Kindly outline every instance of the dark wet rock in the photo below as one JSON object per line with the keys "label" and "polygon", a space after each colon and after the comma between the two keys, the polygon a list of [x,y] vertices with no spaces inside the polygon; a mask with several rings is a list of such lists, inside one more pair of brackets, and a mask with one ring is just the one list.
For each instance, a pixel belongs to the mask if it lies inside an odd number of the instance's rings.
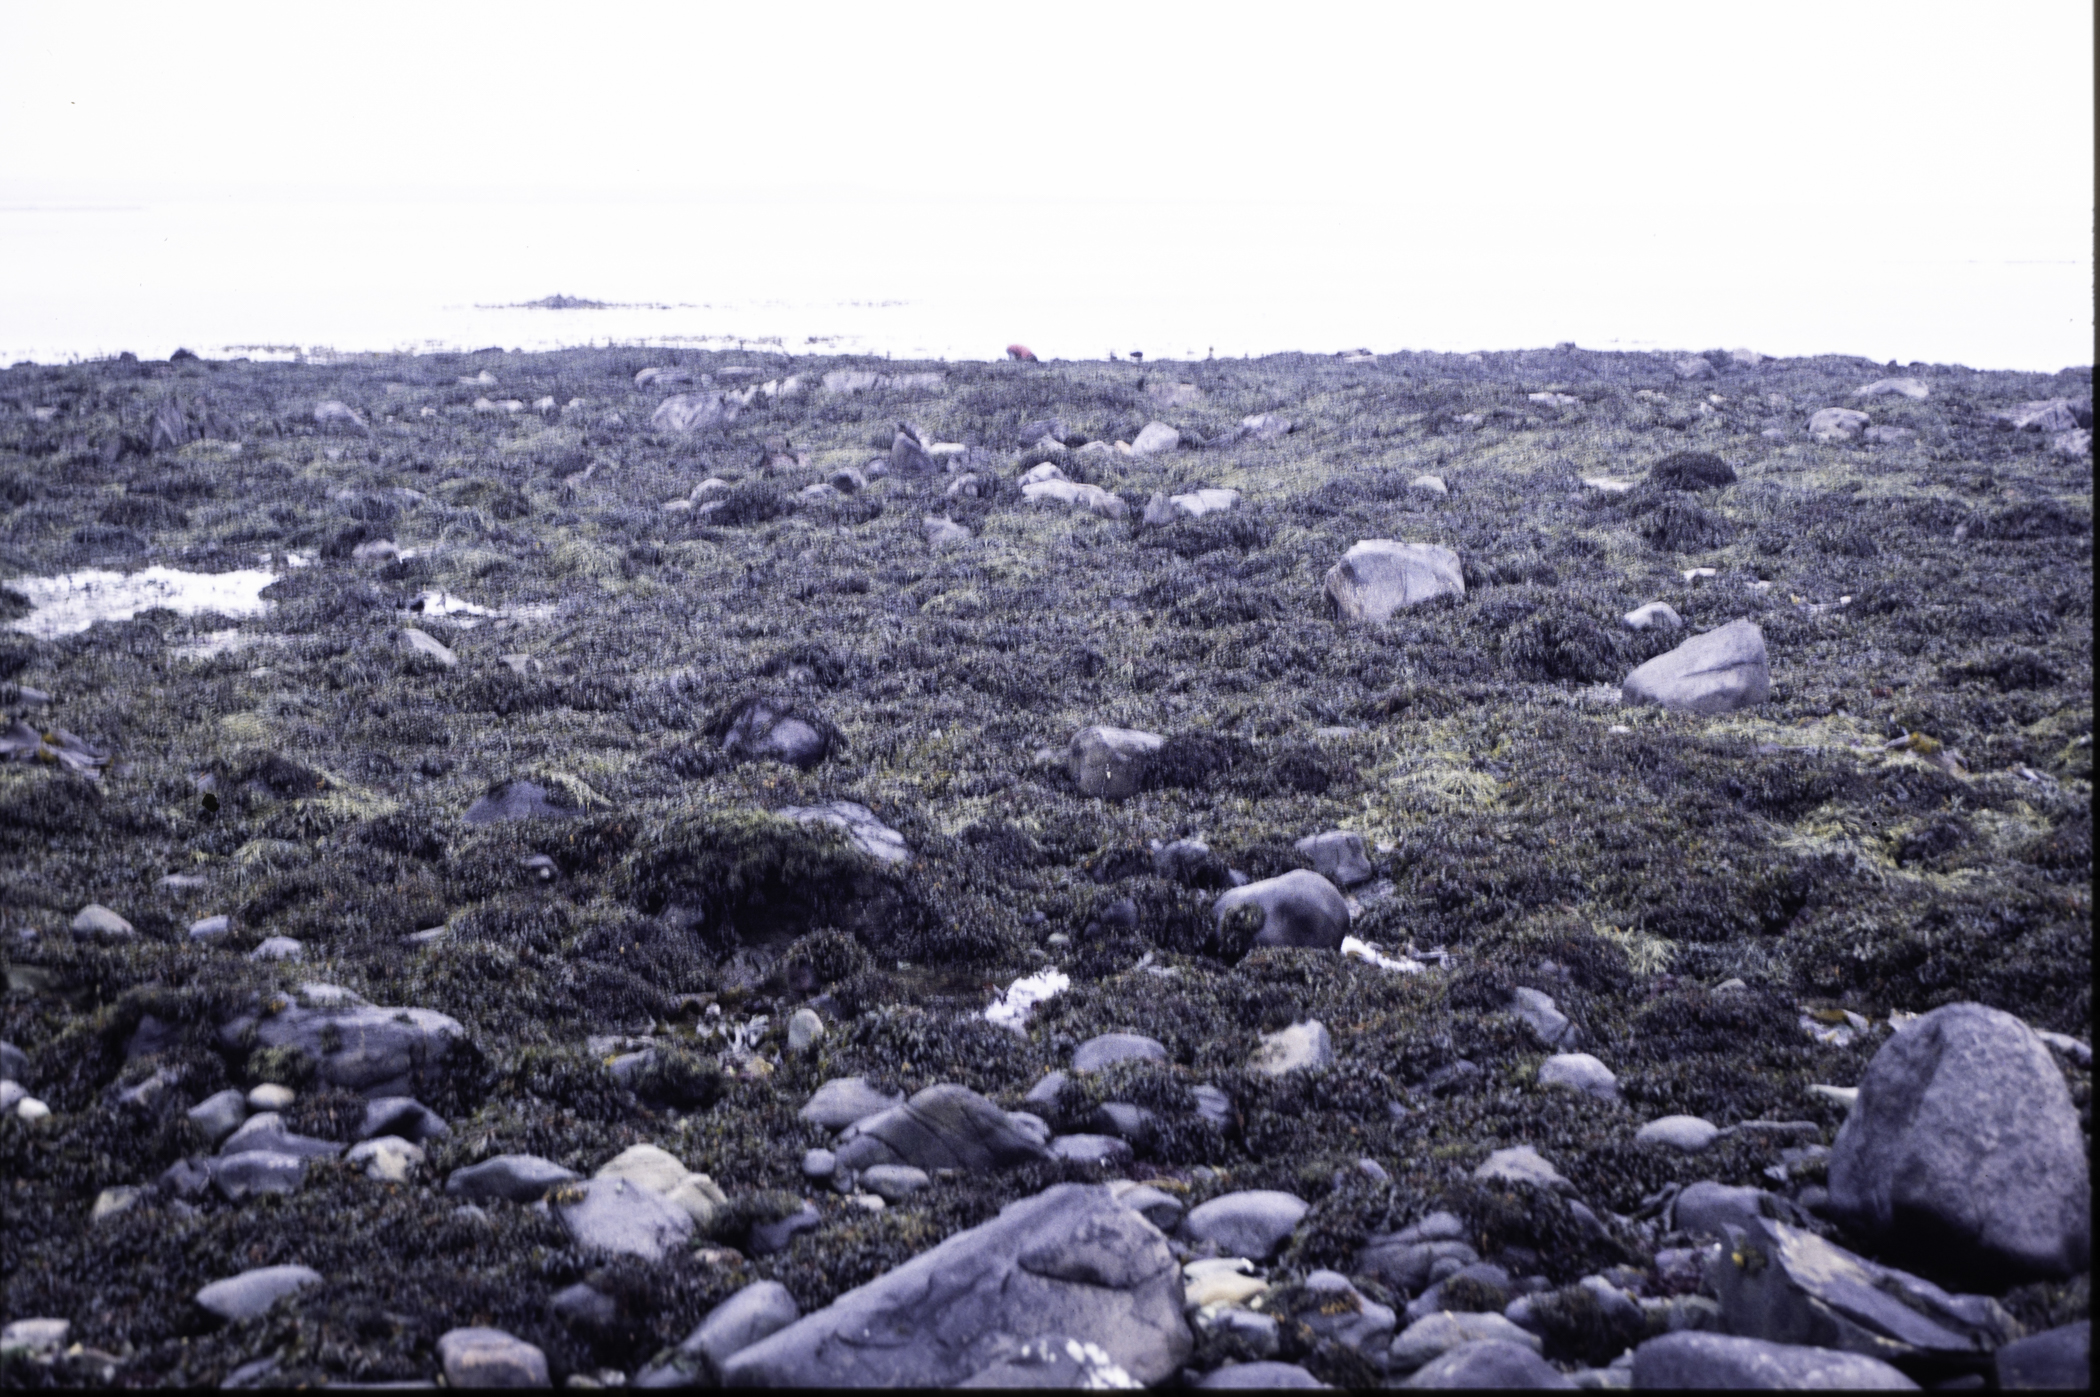
{"label": "dark wet rock", "polygon": [[797,1235],[821,1227],[823,1220],[821,1212],[812,1204],[804,1201],[799,1208],[783,1217],[752,1225],[748,1233],[747,1248],[754,1256],[771,1255],[787,1249]]}
{"label": "dark wet rock", "polygon": [[438,1352],[447,1385],[454,1388],[534,1388],[551,1386],[544,1351],[499,1328],[471,1327],[448,1330],[438,1341]]}
{"label": "dark wet rock", "polygon": [[517,1203],[537,1202],[552,1186],[576,1180],[579,1176],[575,1172],[540,1157],[524,1154],[503,1154],[453,1171],[446,1181],[445,1191],[448,1195],[474,1201],[502,1200]]}
{"label": "dark wet rock", "polygon": [[449,1134],[449,1127],[442,1117],[411,1096],[388,1096],[368,1101],[357,1132],[359,1140],[380,1136],[393,1135],[418,1144]]}
{"label": "dark wet rock", "polygon": [[214,1158],[206,1163],[213,1183],[230,1202],[240,1203],[263,1193],[289,1194],[296,1192],[303,1186],[309,1156],[266,1150],[250,1150],[238,1154]]}
{"label": "dark wet rock", "polygon": [[416,1093],[420,1087],[442,1087],[453,1053],[466,1045],[464,1030],[455,1018],[431,1010],[350,1004],[319,1007],[287,1007],[275,1013],[243,1015],[227,1023],[218,1033],[221,1044],[230,1049],[246,1045],[251,1034],[257,1048],[298,1050],[312,1063],[317,1076],[324,1082],[373,1097]]}
{"label": "dark wet rock", "polygon": [[551,802],[547,788],[531,781],[513,780],[499,785],[475,801],[461,818],[468,824],[483,824],[545,818],[568,818],[581,814],[578,808]]}
{"label": "dark wet rock", "polygon": [[828,1129],[839,1130],[863,1119],[902,1105],[905,1099],[901,1094],[881,1092],[870,1086],[864,1077],[856,1077],[830,1079],[818,1087],[798,1113],[800,1118]]}
{"label": "dark wet rock", "polygon": [[1293,847],[1311,863],[1314,870],[1338,887],[1346,887],[1369,880],[1374,873],[1361,835],[1343,830],[1331,830],[1298,840]]}
{"label": "dark wet rock", "polygon": [[1996,1379],[1999,1390],[2091,1390],[2090,1321],[2079,1321],[2013,1341],[1998,1349],[1995,1356]]}
{"label": "dark wet rock", "polygon": [[1412,1321],[1406,1329],[1391,1339],[1387,1357],[1389,1371],[1397,1375],[1412,1372],[1462,1344],[1490,1340],[1514,1343],[1542,1353],[1542,1340],[1498,1313],[1440,1311]]}
{"label": "dark wet rock", "polygon": [[1292,1024],[1261,1037],[1259,1046],[1249,1062],[1249,1069],[1264,1076],[1279,1077],[1291,1071],[1322,1069],[1333,1065],[1336,1059],[1331,1039],[1324,1024],[1317,1020]]}
{"label": "dark wet rock", "polygon": [[1380,622],[1389,619],[1394,613],[1443,596],[1465,597],[1466,588],[1457,554],[1443,546],[1379,540],[1358,541],[1326,575],[1324,587],[1343,620]]}
{"label": "dark wet rock", "polygon": [[1317,1269],[1307,1274],[1303,1284],[1304,1304],[1292,1307],[1296,1320],[1318,1340],[1357,1352],[1375,1366],[1383,1363],[1398,1321],[1394,1310],[1367,1297],[1341,1273],[1327,1269]]}
{"label": "dark wet rock", "polygon": [[1707,1265],[1707,1279],[1718,1296],[1728,1328],[1740,1335],[1848,1350],[1892,1361],[1979,1362],[2019,1334],[2019,1325],[1989,1296],[1951,1294],[1920,1278],[1864,1259],[1809,1231],[1760,1218],[1732,1236],[1735,1245],[1719,1249]]}
{"label": "dark wet rock", "polygon": [[1512,1284],[1510,1272],[1503,1266],[1492,1262],[1473,1262],[1459,1268],[1421,1292],[1404,1308],[1404,1318],[1410,1325],[1425,1317],[1457,1307],[1457,1296],[1447,1303],[1446,1288],[1463,1286],[1472,1292],[1467,1298],[1469,1305],[1487,1297],[1497,1307],[1503,1307]]}
{"label": "dark wet rock", "polygon": [[340,1143],[292,1133],[286,1130],[281,1116],[273,1111],[263,1111],[249,1117],[221,1143],[220,1152],[221,1157],[263,1151],[306,1158],[333,1157],[342,1153],[345,1147]]}
{"label": "dark wet rock", "polygon": [[1831,1212],[1906,1256],[1925,1258],[1948,1275],[1983,1273],[2009,1279],[2066,1276],[2090,1266],[2091,1185],[2077,1111],[2049,1049],[2019,1019],[1992,1008],[1964,1003],[1936,1008],[1892,1037],[1875,1054],[1833,1148],[1828,1170]]}
{"label": "dark wet rock", "polygon": [[763,1280],[747,1285],[715,1307],[673,1351],[666,1361],[638,1373],[634,1386],[647,1388],[712,1384],[723,1365],[734,1355],[800,1319],[800,1311],[790,1292],[777,1281]]}
{"label": "dark wet rock", "polygon": [[1263,1390],[1324,1389],[1329,1387],[1300,1365],[1271,1360],[1226,1364],[1204,1376],[1195,1386],[1205,1390]]}
{"label": "dark wet rock", "polygon": [[1098,1133],[1111,1135],[1129,1142],[1134,1146],[1142,1147],[1155,1138],[1159,1127],[1158,1117],[1148,1109],[1126,1102],[1106,1102],[1096,1109],[1089,1122]]}
{"label": "dark wet rock", "polygon": [[1065,1162],[1104,1168],[1118,1168],[1127,1166],[1135,1156],[1130,1143],[1116,1136],[1092,1133],[1075,1133],[1055,1137],[1049,1142],[1048,1149],[1051,1156]]}
{"label": "dark wet rock", "polygon": [[1116,1062],[1131,1060],[1170,1061],[1170,1055],[1164,1045],[1155,1039],[1133,1033],[1108,1033],[1095,1036],[1080,1044],[1073,1053],[1071,1070],[1076,1073],[1096,1072]]}
{"label": "dark wet rock", "polygon": [[[1316,872],[1296,868],[1277,877],[1251,882],[1222,893],[1213,904],[1212,913],[1222,938],[1255,946],[1296,947],[1338,950],[1351,925],[1347,901],[1333,884]],[[1254,928],[1244,943],[1233,936],[1231,925],[1237,908],[1251,909],[1242,914]]]}
{"label": "dark wet rock", "polygon": [[1194,839],[1181,839],[1167,843],[1153,853],[1154,872],[1159,876],[1191,887],[1221,886],[1226,882],[1224,865],[1203,841]]}
{"label": "dark wet rock", "polygon": [[626,1178],[598,1178],[557,1189],[553,1195],[556,1213],[579,1248],[585,1251],[635,1256],[651,1262],[660,1260],[690,1237],[695,1222],[688,1213],[659,1194]]}
{"label": "dark wet rock", "polygon": [[236,1088],[229,1088],[212,1095],[188,1110],[187,1116],[209,1143],[216,1146],[236,1129],[247,1118],[248,1112],[244,1095]]}
{"label": "dark wet rock", "polygon": [[851,844],[864,855],[889,864],[903,863],[911,857],[911,851],[897,831],[884,824],[865,806],[851,801],[837,800],[820,805],[804,807],[794,806],[783,807],[774,813],[804,824],[828,824],[843,831]]}
{"label": "dark wet rock", "polygon": [[786,707],[765,699],[753,699],[740,708],[721,739],[722,751],[738,760],[775,760],[806,771],[821,762],[832,746],[827,734]]}
{"label": "dark wet rock", "polygon": [[1165,743],[1163,736],[1143,731],[1096,725],[1079,730],[1069,741],[1067,758],[1072,779],[1085,795],[1120,800],[1135,795],[1142,785],[1150,759]]}
{"label": "dark wet rock", "polygon": [[1633,1352],[1633,1384],[1636,1389],[1721,1390],[1918,1390],[1918,1384],[1887,1363],[1863,1354],[1714,1333],[1678,1332],[1647,1340]]}
{"label": "dark wet rock", "polygon": [[199,1306],[223,1320],[238,1321],[256,1318],[268,1312],[279,1300],[321,1283],[323,1278],[317,1271],[302,1265],[291,1264],[261,1267],[206,1285],[195,1294],[195,1301]]}
{"label": "dark wet rock", "polygon": [[959,1168],[977,1171],[1007,1168],[1046,1157],[1042,1147],[1018,1130],[1001,1109],[975,1092],[955,1084],[939,1084],[917,1093],[905,1104],[858,1121],[845,1132],[836,1151],[838,1167],[858,1171],[880,1164],[901,1164],[929,1170]]}
{"label": "dark wet rock", "polygon": [[1278,1250],[1305,1217],[1311,1205],[1291,1193],[1273,1190],[1248,1190],[1221,1195],[1191,1209],[1183,1223],[1182,1232],[1196,1242],[1215,1241],[1221,1254],[1245,1257],[1255,1261],[1265,1260]]}
{"label": "dark wet rock", "polygon": [[971,1228],[731,1357],[723,1366],[724,1384],[751,1386],[942,1386],[958,1383],[999,1363],[1015,1360],[1031,1339],[1083,1335],[1138,1383],[1156,1383],[1177,1371],[1193,1343],[1182,1314],[1180,1273],[1163,1237],[1141,1217],[1117,1204],[1106,1187],[1064,1184],[1006,1207],[994,1221]]}
{"label": "dark wet rock", "polygon": [[1411,1295],[1481,1259],[1469,1243],[1466,1225],[1453,1213],[1438,1211],[1395,1233],[1375,1235],[1368,1239],[1355,1260],[1358,1271],[1375,1276],[1390,1287]]}
{"label": "dark wet rock", "polygon": [[924,476],[939,473],[941,465],[914,433],[902,427],[893,436],[888,459],[891,472],[900,477]]}
{"label": "dark wet rock", "polygon": [[1622,683],[1622,700],[1629,704],[1649,704],[1702,716],[1714,716],[1763,703],[1769,694],[1770,679],[1763,633],[1753,621],[1738,620],[1695,637],[1634,669]]}
{"label": "dark wet rock", "polygon": [[1421,1389],[1571,1389],[1577,1386],[1524,1344],[1504,1340],[1486,1339],[1462,1344],[1449,1350],[1416,1371],[1400,1386]]}
{"label": "dark wet rock", "polygon": [[549,1300],[549,1311],[564,1326],[585,1331],[609,1329],[617,1320],[620,1306],[615,1298],[585,1282],[578,1282],[556,1292]]}

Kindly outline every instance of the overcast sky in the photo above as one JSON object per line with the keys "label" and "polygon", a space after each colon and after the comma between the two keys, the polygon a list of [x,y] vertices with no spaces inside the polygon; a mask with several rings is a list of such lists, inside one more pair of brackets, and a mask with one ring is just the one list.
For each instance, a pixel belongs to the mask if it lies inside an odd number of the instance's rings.
{"label": "overcast sky", "polygon": [[[493,254],[474,293],[517,279],[515,294],[684,295],[630,284],[621,263],[637,244],[670,242],[751,268],[737,295],[804,296],[796,270],[839,250],[821,294],[996,294],[1009,282],[1135,287],[1134,260],[1194,294],[1193,275],[1302,282],[1306,297],[1378,296],[1437,276],[1429,261],[1558,272],[1524,296],[1578,295],[1587,268],[1669,266],[1655,297],[1711,296],[1714,343],[1793,275],[1818,281],[1805,306],[1845,299],[1839,265],[1866,287],[1854,312],[1823,304],[1828,336],[1864,338],[1899,312],[1930,320],[1938,270],[1969,281],[1940,318],[1978,320],[1977,341],[2035,368],[2091,360],[2092,13],[2076,0],[1970,3],[1184,5],[795,4],[791,6],[63,5],[6,1],[0,70],[0,250],[29,209],[101,204],[259,209],[329,206],[559,206],[561,258]],[[0,311],[52,316],[129,288],[149,297],[250,275],[255,251],[230,236],[157,262],[143,246],[130,282],[32,239],[14,252],[46,272],[0,271]],[[775,205],[801,260],[774,265],[748,226],[718,247],[706,235],[707,212]],[[369,245],[407,276],[461,249],[425,249],[400,229]],[[1975,267],[2056,269],[2005,273],[2030,291],[1986,292]],[[593,284],[546,285],[544,277],[596,267]],[[1937,324],[1935,344],[1962,345],[1962,325]],[[1627,293],[1628,335],[1649,310]],[[593,232],[589,210],[620,208]]]}

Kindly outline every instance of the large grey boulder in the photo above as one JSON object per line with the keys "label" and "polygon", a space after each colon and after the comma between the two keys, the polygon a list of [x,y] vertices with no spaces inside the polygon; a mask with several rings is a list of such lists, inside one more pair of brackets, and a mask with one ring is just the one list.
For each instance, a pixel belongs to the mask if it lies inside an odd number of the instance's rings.
{"label": "large grey boulder", "polygon": [[651,1262],[659,1261],[688,1240],[695,1226],[693,1216],[657,1192],[642,1186],[631,1179],[598,1177],[557,1194],[556,1213],[580,1249],[588,1252],[635,1256]]}
{"label": "large grey boulder", "polygon": [[1320,1299],[1318,1305],[1298,1312],[1296,1321],[1310,1330],[1316,1341],[1332,1343],[1357,1352],[1375,1365],[1383,1361],[1397,1324],[1395,1311],[1363,1294],[1341,1273],[1328,1269],[1317,1269],[1305,1276],[1304,1288]]}
{"label": "large grey boulder", "polygon": [[1374,1276],[1391,1288],[1412,1295],[1481,1259],[1467,1240],[1467,1226],[1453,1213],[1437,1211],[1396,1233],[1379,1234],[1368,1238],[1355,1261],[1357,1271]]}
{"label": "large grey boulder", "polygon": [[1355,621],[1384,621],[1394,613],[1444,595],[1465,596],[1465,585],[1457,553],[1438,545],[1400,543],[1392,540],[1367,540],[1356,543],[1326,575],[1325,588],[1343,619]]}
{"label": "large grey boulder", "polygon": [[1086,795],[1122,800],[1138,793],[1149,757],[1165,743],[1163,736],[1138,730],[1097,725],[1078,730],[1068,744],[1068,764],[1072,779]]}
{"label": "large grey boulder", "polygon": [[1458,1345],[1425,1365],[1400,1385],[1409,1388],[1437,1390],[1448,1389],[1573,1389],[1577,1384],[1556,1370],[1528,1346],[1506,1340],[1482,1339]]}
{"label": "large grey boulder", "polygon": [[1294,849],[1312,863],[1313,869],[1338,887],[1346,887],[1369,880],[1373,873],[1362,835],[1337,829],[1305,837],[1294,844]]}
{"label": "large grey boulder", "polygon": [[1560,1053],[1547,1058],[1540,1066],[1537,1079],[1540,1086],[1558,1086],[1592,1096],[1608,1102],[1618,1102],[1620,1098],[1616,1077],[1604,1063],[1593,1055],[1585,1053]]}
{"label": "large grey boulder", "polygon": [[1930,1011],[1885,1043],[1875,1054],[1833,1148],[1828,1170],[1831,1209],[1866,1235],[1943,1273],[2011,1280],[2069,1276],[2090,1265],[2091,1197],[2086,1151],[2078,1116],[2060,1070],[2046,1045],[2018,1018],[1980,1004],[1958,1003]]}
{"label": "large grey boulder", "polygon": [[1273,1360],[1259,1360],[1250,1362],[1224,1364],[1207,1375],[1194,1385],[1201,1390],[1261,1390],[1326,1389],[1329,1385],[1321,1382],[1302,1366]]}
{"label": "large grey boulder", "polygon": [[237,1321],[255,1318],[268,1312],[278,1300],[321,1282],[323,1278],[317,1271],[302,1265],[274,1265],[250,1270],[205,1286],[195,1294],[195,1302],[202,1308],[224,1320]]}
{"label": "large grey boulder", "polygon": [[1222,893],[1213,904],[1213,915],[1221,931],[1237,908],[1251,907],[1260,913],[1260,922],[1252,937],[1253,946],[1304,947],[1338,950],[1350,924],[1348,903],[1336,887],[1318,873],[1299,869],[1268,879],[1252,882]]}
{"label": "large grey boulder", "polygon": [[1951,1294],[1920,1278],[1864,1259],[1809,1231],[1761,1218],[1730,1236],[1734,1246],[1717,1248],[1706,1264],[1706,1276],[1720,1300],[1725,1326],[1735,1334],[1785,1343],[1842,1349],[1890,1361],[1976,1362],[2019,1335],[2018,1324],[1989,1296]]}
{"label": "large grey boulder", "polygon": [[1015,1359],[1032,1340],[1066,1336],[1101,1348],[1111,1363],[1140,1384],[1158,1383],[1177,1371],[1193,1345],[1183,1314],[1181,1274],[1164,1237],[1145,1218],[1117,1203],[1107,1187],[1064,1183],[1008,1206],[992,1221],[968,1230],[736,1354],[722,1366],[725,1386],[948,1386]]}
{"label": "large grey boulder", "polygon": [[1298,1070],[1315,1070],[1332,1066],[1336,1058],[1330,1034],[1320,1020],[1309,1020],[1289,1025],[1273,1033],[1262,1035],[1257,1049],[1248,1062],[1249,1070],[1273,1078]]}
{"label": "large grey boulder", "polygon": [[881,1092],[871,1086],[863,1076],[830,1079],[819,1086],[798,1113],[800,1118],[828,1129],[842,1129],[858,1121],[904,1104],[902,1094]]}
{"label": "large grey boulder", "polygon": [[1181,433],[1176,427],[1154,420],[1148,423],[1137,435],[1131,444],[1130,453],[1136,456],[1148,456],[1178,449],[1181,443]]}
{"label": "large grey boulder", "polygon": [[266,1111],[250,1116],[222,1142],[219,1153],[224,1156],[266,1151],[306,1158],[332,1157],[342,1154],[345,1147],[339,1143],[289,1132],[284,1127],[281,1115],[274,1111]]}
{"label": "large grey boulder", "polygon": [[799,1308],[789,1291],[777,1281],[765,1280],[749,1284],[716,1306],[676,1348],[664,1363],[645,1370],[635,1378],[635,1385],[646,1388],[697,1385],[711,1381],[730,1357],[795,1322],[800,1316]]}
{"label": "large grey boulder", "polygon": [[1810,416],[1808,427],[1813,439],[1822,442],[1848,441],[1868,426],[1871,420],[1867,414],[1856,410],[1832,407],[1819,410]]}
{"label": "large grey boulder", "polygon": [[976,1171],[1006,1168],[1047,1158],[1046,1150],[1010,1120],[1007,1113],[979,1094],[957,1084],[939,1084],[917,1093],[906,1103],[850,1125],[836,1150],[836,1167],[858,1171],[882,1164],[907,1165],[926,1170],[958,1168]]}
{"label": "large grey boulder", "polygon": [[1918,1390],[1918,1384],[1885,1362],[1863,1354],[1698,1331],[1682,1331],[1647,1340],[1633,1352],[1632,1377],[1635,1389],[1688,1390]]}
{"label": "large grey boulder", "polygon": [[1994,1356],[1999,1390],[2090,1390],[2090,1321],[2080,1321],[2017,1340],[2000,1348]]}
{"label": "large grey boulder", "polygon": [[296,1192],[303,1184],[309,1157],[271,1150],[257,1149],[204,1161],[211,1181],[230,1202],[241,1203],[265,1193],[288,1194]]}
{"label": "large grey boulder", "polygon": [[252,1032],[254,1048],[299,1049],[313,1064],[321,1081],[370,1096],[421,1095],[420,1089],[441,1086],[450,1054],[465,1043],[465,1031],[457,1020],[432,1010],[339,1003],[312,1007],[288,1006],[277,1011],[238,1016],[220,1029],[220,1043],[229,1050],[244,1046]]}
{"label": "large grey boulder", "polygon": [[1182,1222],[1183,1233],[1197,1242],[1214,1241],[1222,1254],[1262,1261],[1276,1253],[1309,1211],[1310,1205],[1293,1194],[1272,1190],[1248,1190],[1221,1195],[1193,1208]]}
{"label": "large grey boulder", "polygon": [[1917,378],[1911,377],[1882,378],[1855,390],[1854,397],[1869,397],[1892,394],[1915,400],[1923,400],[1930,396],[1929,386]]}
{"label": "large grey boulder", "polygon": [[663,400],[651,415],[650,424],[653,430],[672,432],[689,432],[733,422],[742,407],[734,398],[722,393],[710,392],[673,395]]}
{"label": "large grey boulder", "polygon": [[816,823],[829,824],[842,830],[851,844],[862,853],[881,862],[896,864],[910,859],[910,849],[899,832],[887,826],[868,808],[855,802],[836,800],[821,805],[805,807],[785,806],[774,813],[806,825]]}
{"label": "large grey boulder", "polygon": [[447,1331],[438,1341],[439,1355],[447,1385],[454,1388],[534,1388],[550,1386],[548,1368],[543,1350],[503,1330],[486,1327],[467,1327]]}
{"label": "large grey boulder", "polygon": [[187,1117],[214,1147],[243,1123],[248,1113],[244,1094],[238,1088],[227,1088],[209,1097],[188,1110]]}
{"label": "large grey boulder", "polygon": [[1622,683],[1622,701],[1629,704],[1653,704],[1675,711],[1710,717],[1763,703],[1769,694],[1770,678],[1763,633],[1754,622],[1740,619],[1690,639],[1634,669]]}
{"label": "large grey boulder", "polygon": [[1708,1179],[1690,1184],[1669,1203],[1669,1226],[1697,1237],[1725,1237],[1730,1226],[1747,1229],[1758,1219],[1797,1222],[1802,1220],[1795,1205],[1767,1191],[1751,1187],[1726,1185]]}
{"label": "large grey boulder", "polygon": [[455,1169],[446,1180],[445,1193],[474,1202],[501,1200],[517,1203],[530,1203],[538,1200],[554,1185],[578,1179],[575,1172],[538,1156],[523,1154],[505,1154],[492,1157],[480,1163]]}

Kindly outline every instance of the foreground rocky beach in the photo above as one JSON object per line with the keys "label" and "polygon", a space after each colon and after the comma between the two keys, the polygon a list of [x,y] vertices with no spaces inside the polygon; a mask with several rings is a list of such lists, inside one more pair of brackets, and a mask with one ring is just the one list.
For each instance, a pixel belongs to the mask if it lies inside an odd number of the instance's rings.
{"label": "foreground rocky beach", "polygon": [[2091,370],[2045,375],[1823,359],[1594,353],[1557,350],[1158,362],[911,364],[649,349],[14,367],[0,375],[0,1095],[0,1361],[8,1386],[174,1384],[1762,1387],[2084,1385],[2090,1276],[2092,573]]}

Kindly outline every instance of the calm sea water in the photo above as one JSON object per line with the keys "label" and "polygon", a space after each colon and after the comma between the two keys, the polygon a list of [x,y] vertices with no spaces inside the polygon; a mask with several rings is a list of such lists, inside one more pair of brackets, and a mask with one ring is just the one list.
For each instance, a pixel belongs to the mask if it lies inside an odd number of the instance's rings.
{"label": "calm sea water", "polygon": [[[169,202],[95,207],[9,202],[0,193],[0,362],[88,359],[125,350],[160,358],[180,346],[210,356],[642,343],[959,359],[994,358],[1018,340],[1047,358],[1096,358],[1137,349],[1157,359],[1304,351],[1521,348],[1571,340],[1590,348],[1697,349],[1746,345],[1770,354],[1853,353],[1876,358],[2046,370],[2092,362],[2092,273],[2082,229],[2052,230],[2015,259],[1977,260],[1927,230],[1902,247],[1851,245],[1816,222],[1626,229],[1593,219],[1522,210],[1445,225],[1370,205],[1310,202],[1286,209],[1226,202],[942,204],[924,199],[739,199],[700,204],[632,202]],[[516,304],[557,293],[622,304],[605,310],[518,309]]]}

